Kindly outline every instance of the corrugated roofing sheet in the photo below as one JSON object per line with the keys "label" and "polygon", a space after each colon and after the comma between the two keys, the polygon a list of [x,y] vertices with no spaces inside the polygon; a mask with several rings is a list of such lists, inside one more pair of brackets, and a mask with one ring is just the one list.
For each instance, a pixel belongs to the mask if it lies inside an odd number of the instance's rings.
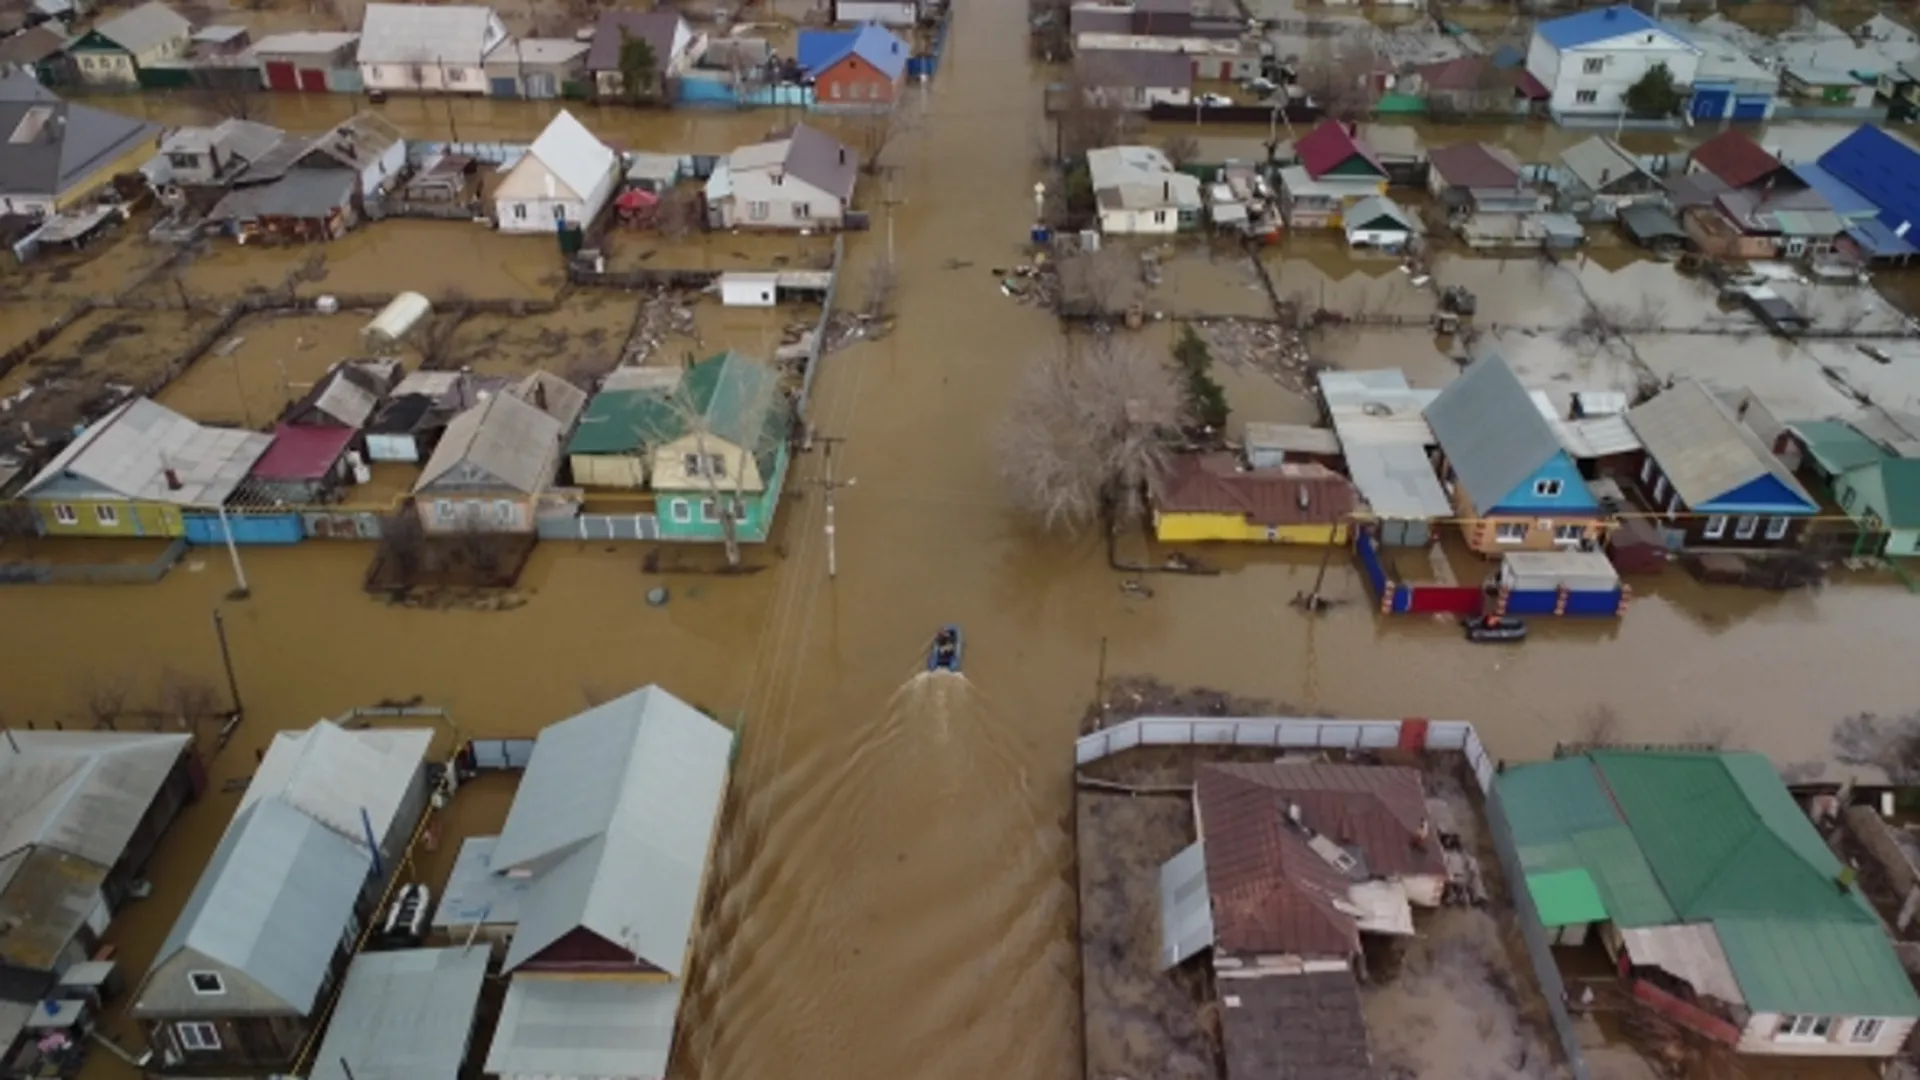
{"label": "corrugated roofing sheet", "polygon": [[353,960],[314,1062],[310,1080],[460,1080],[472,1033],[480,994],[491,953],[484,948],[416,949],[363,953]]}
{"label": "corrugated roofing sheet", "polygon": [[128,401],[92,425],[47,465],[22,491],[27,495],[68,473],[127,499],[184,506],[215,506],[224,502],[272,442],[266,434],[203,426],[144,397]]}
{"label": "corrugated roofing sheet", "polygon": [[364,814],[380,839],[388,834],[432,743],[433,731],[419,728],[392,728],[350,731],[324,719],[305,731],[277,733],[241,798],[240,809],[266,799],[279,798],[345,837],[358,841],[365,835]]}
{"label": "corrugated roofing sheet", "polygon": [[1686,379],[1626,413],[1629,424],[1687,507],[1696,508],[1710,505],[1755,480],[1771,475],[1809,511],[1817,505],[1793,476],[1752,431],[1733,418],[1719,398],[1697,381]]}
{"label": "corrugated roofing sheet", "polygon": [[1610,802],[1591,763],[1582,757],[1511,767],[1496,780],[1502,808],[1513,834],[1518,857],[1527,875],[1583,868],[1592,878],[1611,920],[1622,926],[1663,925],[1674,920],[1674,911],[1665,899],[1644,856]]}
{"label": "corrugated roofing sheet", "polygon": [[1684,925],[1627,929],[1621,932],[1626,951],[1635,964],[1658,967],[1684,980],[1698,992],[1734,1006],[1744,1005],[1744,997],[1714,927],[1710,924]]}
{"label": "corrugated roofing sheet", "polygon": [[189,736],[177,734],[14,730],[8,740],[0,740],[0,856],[31,846],[46,846],[73,854],[109,868],[114,865],[189,741]]}
{"label": "corrugated roofing sheet", "polygon": [[1477,512],[1485,513],[1498,507],[1521,483],[1563,451],[1552,426],[1539,413],[1528,392],[1501,355],[1488,350],[1426,408],[1426,418],[1457,479]]}
{"label": "corrugated roofing sheet", "polygon": [[1715,929],[1747,1005],[1754,1011],[1899,1018],[1920,1016],[1920,1001],[1884,930],[1877,921],[1810,921],[1788,918],[1732,917],[1715,919]]}
{"label": "corrugated roofing sheet", "polygon": [[328,475],[357,435],[356,431],[346,428],[283,425],[275,429],[273,444],[255,465],[250,475],[256,479],[291,481],[317,481]]}
{"label": "corrugated roofing sheet", "polygon": [[1561,50],[1571,49],[1638,32],[1656,32],[1692,48],[1691,42],[1684,42],[1646,14],[1626,5],[1616,5],[1543,21],[1536,26],[1535,33],[1555,48]]}
{"label": "corrugated roofing sheet", "polygon": [[1903,225],[1920,226],[1920,152],[1877,127],[1865,124],[1820,157],[1818,163],[1827,172],[1879,207],[1879,221],[1891,234],[1900,232]]}
{"label": "corrugated roofing sheet", "polygon": [[435,913],[432,926],[442,929],[477,925],[513,925],[518,922],[521,906],[533,883],[531,878],[510,878],[494,872],[492,856],[499,837],[469,837],[462,843]]}
{"label": "corrugated roofing sheet", "polygon": [[1805,421],[1790,425],[1793,431],[1806,448],[1808,455],[1829,474],[1837,474],[1884,460],[1888,455],[1881,447],[1843,420]]}
{"label": "corrugated roofing sheet", "polygon": [[1213,945],[1214,931],[1211,911],[1212,900],[1207,887],[1205,848],[1204,841],[1197,841],[1162,865],[1159,872],[1161,941],[1160,963],[1163,968],[1172,968]]}
{"label": "corrugated roofing sheet", "polygon": [[485,1073],[496,1076],[528,1076],[626,1078],[665,1076],[683,984],[679,981],[647,982],[608,979],[587,981],[520,976],[511,980],[486,1060]]}

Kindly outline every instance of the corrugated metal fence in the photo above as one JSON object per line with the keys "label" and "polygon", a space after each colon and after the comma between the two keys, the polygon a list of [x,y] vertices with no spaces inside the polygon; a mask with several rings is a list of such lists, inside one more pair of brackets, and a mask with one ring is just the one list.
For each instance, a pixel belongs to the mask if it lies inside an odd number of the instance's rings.
{"label": "corrugated metal fence", "polygon": [[1461,752],[1468,762],[1483,793],[1490,835],[1511,895],[1531,964],[1546,999],[1554,1031],[1576,1080],[1591,1080],[1566,1004],[1566,992],[1545,931],[1524,884],[1525,879],[1494,781],[1497,769],[1471,724],[1457,721],[1364,721],[1290,717],[1234,718],[1142,717],[1078,738],[1075,748],[1076,768],[1129,749],[1150,746],[1247,746],[1283,749],[1385,749],[1402,747],[1404,735],[1419,734],[1413,725],[1422,725],[1426,750]]}

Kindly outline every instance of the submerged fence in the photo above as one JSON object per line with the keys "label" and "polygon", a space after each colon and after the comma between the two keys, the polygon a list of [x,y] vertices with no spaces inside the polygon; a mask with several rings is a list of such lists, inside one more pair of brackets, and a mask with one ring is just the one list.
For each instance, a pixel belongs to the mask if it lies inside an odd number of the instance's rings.
{"label": "submerged fence", "polygon": [[1142,747],[1199,746],[1240,746],[1300,749],[1376,750],[1401,749],[1463,753],[1484,796],[1487,824],[1536,978],[1542,988],[1555,1034],[1575,1080],[1591,1080],[1566,1004],[1565,988],[1543,926],[1525,886],[1525,877],[1494,779],[1499,771],[1470,722],[1415,719],[1367,721],[1290,717],[1229,718],[1155,717],[1141,717],[1080,737],[1075,744],[1076,768],[1126,750]]}

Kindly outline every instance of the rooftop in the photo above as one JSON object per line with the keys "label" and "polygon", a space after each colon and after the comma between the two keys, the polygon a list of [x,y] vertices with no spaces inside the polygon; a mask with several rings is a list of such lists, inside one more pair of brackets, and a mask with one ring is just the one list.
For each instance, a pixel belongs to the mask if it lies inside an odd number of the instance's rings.
{"label": "rooftop", "polygon": [[511,980],[486,1059],[485,1073],[496,1076],[665,1077],[683,985],[679,980],[656,982],[515,977]]}
{"label": "rooftop", "polygon": [[1223,980],[1219,982],[1222,1049],[1226,1080],[1374,1080],[1375,1075],[1357,978],[1351,971],[1310,973],[1283,977]]}
{"label": "rooftop", "polygon": [[1456,477],[1477,511],[1484,513],[1497,508],[1526,480],[1564,451],[1550,423],[1539,414],[1527,391],[1501,354],[1488,349],[1426,407],[1426,418]]}
{"label": "rooftop", "polygon": [[1535,33],[1558,50],[1575,49],[1635,33],[1657,33],[1688,49],[1699,51],[1691,42],[1679,37],[1649,16],[1627,5],[1616,5],[1543,21],[1536,26]]}
{"label": "rooftop", "polygon": [[412,949],[361,953],[352,961],[314,1061],[310,1080],[460,1080],[491,953],[483,948]]}
{"label": "rooftop", "polygon": [[1329,119],[1323,121],[1295,143],[1295,152],[1301,164],[1313,178],[1318,179],[1355,158],[1361,159],[1375,176],[1385,176],[1385,170],[1369,147],[1361,140],[1353,127],[1340,121]]}
{"label": "rooftop", "polygon": [[1434,149],[1429,156],[1431,167],[1448,186],[1472,189],[1498,189],[1519,187],[1521,182],[1517,164],[1504,152],[1478,142],[1455,144]]}
{"label": "rooftop", "polygon": [[195,507],[222,505],[270,446],[271,437],[260,433],[202,426],[148,399],[138,397],[123,404],[87,428],[26,485],[21,494],[30,495],[59,483],[75,481],[129,500]]}
{"label": "rooftop", "polygon": [[[1732,415],[1719,397],[1695,380],[1683,381],[1628,411],[1629,424],[1687,507],[1701,509],[1727,503],[1730,510],[1752,507],[1778,508],[1780,500],[1796,501],[1810,512],[1817,504],[1759,437]],[[1751,486],[1766,479],[1769,484]]]}
{"label": "rooftop", "polygon": [[92,32],[133,53],[142,53],[175,37],[183,37],[191,32],[193,24],[158,0],[151,1],[97,24]]}
{"label": "rooftop", "polygon": [[1193,79],[1192,59],[1180,53],[1129,49],[1082,49],[1075,52],[1075,73],[1082,85],[1095,88],[1160,89],[1180,89],[1192,87]]}
{"label": "rooftop", "polygon": [[471,64],[479,63],[505,34],[490,6],[452,4],[447,5],[369,3],[365,7],[357,60],[362,63],[406,64],[437,60]]}
{"label": "rooftop", "polygon": [[1321,465],[1284,465],[1260,469],[1243,469],[1232,455],[1223,454],[1175,455],[1154,504],[1162,512],[1227,514],[1239,516],[1250,524],[1271,527],[1342,522],[1352,514],[1358,501],[1352,484],[1344,477]]}
{"label": "rooftop", "polygon": [[1161,150],[1147,146],[1118,146],[1092,149],[1087,152],[1088,167],[1093,185],[1103,207],[1114,209],[1150,209],[1164,207],[1197,208],[1201,203],[1199,178],[1177,171]]}
{"label": "rooftop", "polygon": [[254,479],[274,481],[315,481],[327,477],[357,436],[355,429],[341,427],[281,426],[275,430],[271,446],[255,465],[250,475]]}

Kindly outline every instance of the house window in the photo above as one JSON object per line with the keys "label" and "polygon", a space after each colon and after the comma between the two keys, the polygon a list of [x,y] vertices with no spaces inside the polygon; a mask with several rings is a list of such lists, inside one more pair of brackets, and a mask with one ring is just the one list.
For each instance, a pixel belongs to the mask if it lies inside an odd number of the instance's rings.
{"label": "house window", "polygon": [[809,203],[803,202],[797,202],[792,205],[791,211],[794,218],[799,219],[806,219],[811,217],[811,208]]}
{"label": "house window", "polygon": [[55,520],[60,524],[69,526],[76,525],[78,521],[77,514],[72,506],[63,504],[58,504],[53,507]]}
{"label": "house window", "polygon": [[692,453],[684,455],[683,470],[688,476],[706,478],[722,478],[726,476],[725,463],[721,455]]}
{"label": "house window", "polygon": [[1652,482],[1655,465],[1654,460],[1650,457],[1644,459],[1639,474],[1640,481],[1644,484]]}
{"label": "house window", "polygon": [[188,976],[191,987],[195,995],[220,995],[226,992],[223,980],[219,973],[210,971],[191,971]]}
{"label": "house window", "polygon": [[452,500],[437,500],[434,505],[436,518],[444,525],[451,525],[457,521],[459,513],[457,505]]}
{"label": "house window", "polygon": [[1535,481],[1533,488],[1534,495],[1538,497],[1555,497],[1561,494],[1563,487],[1563,482],[1559,479],[1543,479]]}
{"label": "house window", "polygon": [[1496,542],[1506,544],[1517,544],[1525,541],[1528,531],[1528,524],[1524,522],[1500,522],[1496,524],[1495,538]]}
{"label": "house window", "polygon": [[1849,1041],[1856,1044],[1871,1043],[1877,1040],[1884,1027],[1884,1020],[1877,1018],[1865,1018],[1854,1021],[1849,1037]]}
{"label": "house window", "polygon": [[770,205],[764,201],[749,201],[748,206],[748,216],[750,220],[761,221],[767,220],[770,215]]}
{"label": "house window", "polygon": [[1604,66],[1604,58],[1589,58],[1584,61],[1583,68],[1583,73],[1588,74],[1599,74],[1603,72]]}
{"label": "house window", "polygon": [[1657,504],[1666,504],[1669,492],[1669,486],[1666,478],[1663,474],[1656,482],[1653,491],[1653,501]]}
{"label": "house window", "polygon": [[1156,225],[1166,224],[1166,211],[1155,211],[1153,215],[1153,220]]}
{"label": "house window", "polygon": [[515,506],[511,500],[497,500],[494,504],[496,522],[504,526],[512,526],[516,523]]}
{"label": "house window", "polygon": [[119,523],[117,508],[113,506],[104,504],[96,504],[94,508],[97,523],[102,526],[109,527],[117,527]]}
{"label": "house window", "polygon": [[1706,519],[1702,534],[1704,539],[1713,540],[1721,539],[1725,534],[1729,518],[1725,515],[1710,515]]}
{"label": "house window", "polygon": [[711,524],[719,522],[716,510],[716,502],[712,499],[702,499],[700,505],[700,520],[704,523]]}
{"label": "house window", "polygon": [[1585,539],[1586,529],[1585,524],[1564,524],[1554,527],[1554,539],[1557,544],[1579,544]]}
{"label": "house window", "polygon": [[1759,517],[1755,515],[1741,515],[1736,522],[1735,531],[1735,538],[1739,540],[1751,540],[1756,534],[1759,527]]}
{"label": "house window", "polygon": [[1841,492],[1840,504],[1844,509],[1851,510],[1855,499],[1855,491],[1849,487]]}
{"label": "house window", "polygon": [[513,213],[516,220],[525,220],[528,216],[526,204],[522,203],[517,203],[513,205]]}
{"label": "house window", "polygon": [[217,1026],[208,1022],[177,1022],[174,1027],[177,1042],[182,1051],[217,1051],[221,1049]]}
{"label": "house window", "polygon": [[1588,105],[1597,103],[1597,91],[1591,90],[1581,90],[1576,92],[1575,98],[1576,104]]}
{"label": "house window", "polygon": [[1775,1039],[1825,1039],[1831,1030],[1832,1018],[1825,1016],[1786,1014],[1781,1017],[1780,1025],[1776,1030]]}
{"label": "house window", "polygon": [[1777,516],[1769,518],[1765,533],[1766,539],[1774,541],[1783,539],[1787,536],[1791,519],[1785,516]]}
{"label": "house window", "polygon": [[674,521],[682,524],[689,523],[692,518],[691,507],[687,500],[682,499],[674,501],[671,505],[671,516]]}
{"label": "house window", "polygon": [[842,84],[838,82],[834,82],[831,86],[831,92],[830,96],[835,99],[842,98],[843,90]]}
{"label": "house window", "polygon": [[169,164],[174,168],[186,170],[199,168],[201,163],[199,155],[191,153],[173,153],[168,155]]}

